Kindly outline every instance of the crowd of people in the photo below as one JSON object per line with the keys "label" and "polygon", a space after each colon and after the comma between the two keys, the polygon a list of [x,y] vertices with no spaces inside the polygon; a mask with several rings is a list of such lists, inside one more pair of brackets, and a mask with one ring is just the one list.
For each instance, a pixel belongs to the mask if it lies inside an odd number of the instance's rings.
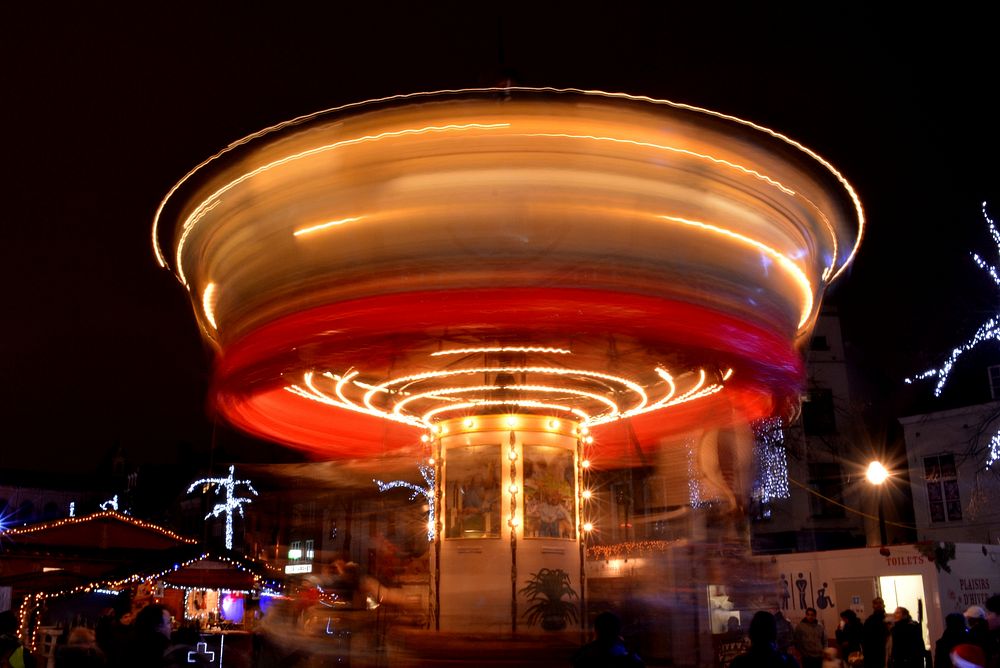
{"label": "crowd of people", "polygon": [[925,646],[921,626],[905,607],[897,607],[892,615],[887,615],[882,598],[872,600],[872,613],[863,621],[851,610],[843,611],[831,644],[814,608],[807,608],[804,617],[794,628],[781,612],[762,611],[755,614],[749,628],[750,650],[730,663],[732,668],[771,667],[831,668],[949,668],[1000,668],[1000,595],[994,595],[985,602],[985,607],[972,606],[964,613],[947,614],[944,633],[935,645],[933,659]]}

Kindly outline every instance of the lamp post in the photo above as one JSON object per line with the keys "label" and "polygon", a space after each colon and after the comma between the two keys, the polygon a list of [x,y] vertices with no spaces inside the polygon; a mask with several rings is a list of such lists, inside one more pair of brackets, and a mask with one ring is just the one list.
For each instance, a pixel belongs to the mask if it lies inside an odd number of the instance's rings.
{"label": "lamp post", "polygon": [[888,470],[878,461],[872,461],[869,465],[866,472],[866,477],[869,483],[873,484],[877,490],[877,498],[879,529],[881,545],[884,547],[887,542],[887,535],[884,508],[884,484],[890,475]]}

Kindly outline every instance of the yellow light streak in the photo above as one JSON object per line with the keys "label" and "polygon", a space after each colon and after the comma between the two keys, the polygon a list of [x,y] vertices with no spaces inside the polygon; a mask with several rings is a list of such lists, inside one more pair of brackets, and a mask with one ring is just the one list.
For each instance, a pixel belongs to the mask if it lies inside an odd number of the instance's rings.
{"label": "yellow light streak", "polygon": [[517,374],[522,373],[532,373],[558,375],[562,376],[571,375],[596,378],[624,385],[642,398],[637,408],[645,406],[648,402],[648,397],[642,386],[626,378],[593,371],[556,367],[516,366],[512,367],[481,367],[433,371],[409,375],[386,381],[366,393],[364,400],[367,407],[374,408],[370,402],[378,388],[385,389],[401,384],[430,379],[447,377],[466,374],[501,373]]}
{"label": "yellow light streak", "polygon": [[206,287],[203,293],[202,302],[203,310],[206,318],[213,329],[218,330],[215,318],[214,310],[216,302],[217,283],[210,282]]}
{"label": "yellow light streak", "polygon": [[548,347],[524,346],[504,346],[502,347],[481,347],[443,350],[432,353],[430,356],[434,357],[448,355],[458,355],[488,353],[515,352],[532,353],[557,354],[572,354],[572,351],[567,349]]}
{"label": "yellow light streak", "polygon": [[786,256],[773,248],[759,241],[734,231],[709,223],[666,215],[659,215],[662,219],[704,230],[730,238],[753,247],[769,256],[774,261],[799,284],[802,294],[802,314],[798,323],[800,328],[807,323],[812,313],[814,301],[812,285],[802,269]]}
{"label": "yellow light streak", "polygon": [[524,133],[518,136],[577,139],[600,141],[619,143],[677,153],[709,161],[716,164],[726,166],[763,181],[775,187],[790,196],[796,196],[797,192],[774,179],[757,171],[729,161],[706,154],[671,146],[642,141],[603,136],[570,134],[566,133]]}
{"label": "yellow light streak", "polygon": [[[477,386],[455,387],[442,388],[411,394],[394,405],[393,412],[401,416],[407,405],[413,401],[429,398],[438,398],[444,395],[460,394],[472,392],[481,392],[494,391],[499,388],[494,385],[481,385]],[[513,391],[551,393],[563,393],[586,397],[605,404],[614,415],[620,412],[619,406],[612,400],[598,394],[572,388],[530,384],[528,385],[513,385],[502,388]]]}
{"label": "yellow light streak", "polygon": [[293,236],[300,236],[313,233],[327,229],[332,227],[362,220],[365,216],[356,216],[327,222],[304,228],[299,229],[293,232]]}
{"label": "yellow light streak", "polygon": [[443,413],[466,409],[486,406],[511,405],[526,408],[537,408],[572,413],[584,420],[590,419],[588,415],[582,410],[575,408],[571,408],[557,404],[552,404],[531,400],[476,400],[468,402],[445,406],[430,410],[421,416],[423,423],[429,425],[434,417]]}
{"label": "yellow light streak", "polygon": [[224,185],[203,200],[188,217],[182,227],[183,231],[176,250],[175,257],[178,277],[186,287],[188,284],[182,263],[183,247],[188,235],[196,223],[202,219],[208,207],[216,206],[220,197],[242,183],[272,169],[301,159],[336,149],[368,142],[414,135],[470,130],[487,130],[509,127],[509,123],[482,124],[477,122],[467,124],[453,124],[389,131],[335,142],[295,153],[273,161],[250,171]]}
{"label": "yellow light streak", "polygon": [[[198,172],[227,153],[256,139],[281,130],[310,121],[325,115],[330,115],[369,105],[416,100],[434,96],[522,92],[535,93],[568,93],[644,102],[657,105],[667,106],[734,122],[764,133],[795,148],[819,163],[842,185],[854,205],[858,226],[858,234],[848,256],[833,275],[828,277],[829,283],[838,278],[855,257],[865,232],[866,222],[864,210],[859,197],[851,184],[830,162],[814,151],[785,135],[765,126],[734,116],[687,104],[644,96],[582,88],[528,87],[515,86],[502,88],[490,87],[440,90],[387,96],[338,106],[299,116],[263,129],[233,142],[197,165],[181,178],[166,194],[154,214],[151,237],[155,257],[160,267],[168,267],[158,239],[159,224],[167,203],[180,188]],[[829,275],[829,268],[824,273]]]}

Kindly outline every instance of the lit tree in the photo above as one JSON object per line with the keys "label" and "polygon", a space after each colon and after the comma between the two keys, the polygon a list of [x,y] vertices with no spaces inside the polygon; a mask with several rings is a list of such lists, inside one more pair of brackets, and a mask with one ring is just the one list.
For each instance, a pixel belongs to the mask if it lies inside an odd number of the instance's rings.
{"label": "lit tree", "polygon": [[[957,361],[963,354],[970,351],[983,342],[991,340],[1000,341],[1000,313],[996,313],[978,327],[973,336],[953,349],[951,353],[940,367],[930,369],[904,380],[908,384],[918,380],[938,378],[934,390],[934,397],[940,396]],[[1000,457],[1000,432],[996,432],[987,446],[985,467],[990,468]],[[997,267],[986,262],[979,254],[972,252],[972,257],[977,266],[988,274],[995,284],[1000,288],[1000,272]],[[1000,234],[994,222],[987,213],[986,202],[982,202],[982,213],[993,241],[997,248],[998,259],[1000,257]]]}
{"label": "lit tree", "polygon": [[429,543],[434,540],[435,511],[434,500],[435,478],[435,472],[433,467],[426,465],[418,465],[419,470],[426,484],[425,488],[406,481],[398,480],[386,482],[376,479],[372,479],[381,492],[396,488],[405,488],[411,490],[410,501],[415,500],[418,496],[422,496],[426,499],[428,506],[427,534]]}
{"label": "lit tree", "polygon": [[225,543],[226,548],[231,550],[233,546],[233,512],[238,510],[240,517],[244,516],[243,505],[251,503],[253,499],[236,496],[236,489],[241,486],[245,486],[254,495],[259,495],[249,480],[236,480],[234,476],[234,466],[230,466],[228,478],[205,478],[193,481],[186,492],[191,493],[199,486],[208,487],[212,485],[216,486],[215,493],[220,494],[225,493],[225,502],[216,504],[212,510],[205,517],[206,521],[209,517],[217,517],[222,514],[226,514]]}

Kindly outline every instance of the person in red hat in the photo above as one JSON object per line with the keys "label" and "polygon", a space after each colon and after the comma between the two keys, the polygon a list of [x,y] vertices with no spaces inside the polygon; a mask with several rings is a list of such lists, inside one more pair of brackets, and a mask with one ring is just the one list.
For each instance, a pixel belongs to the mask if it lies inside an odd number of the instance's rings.
{"label": "person in red hat", "polygon": [[985,668],[986,659],[983,650],[979,647],[972,644],[964,643],[954,647],[950,655],[952,665],[956,668]]}

